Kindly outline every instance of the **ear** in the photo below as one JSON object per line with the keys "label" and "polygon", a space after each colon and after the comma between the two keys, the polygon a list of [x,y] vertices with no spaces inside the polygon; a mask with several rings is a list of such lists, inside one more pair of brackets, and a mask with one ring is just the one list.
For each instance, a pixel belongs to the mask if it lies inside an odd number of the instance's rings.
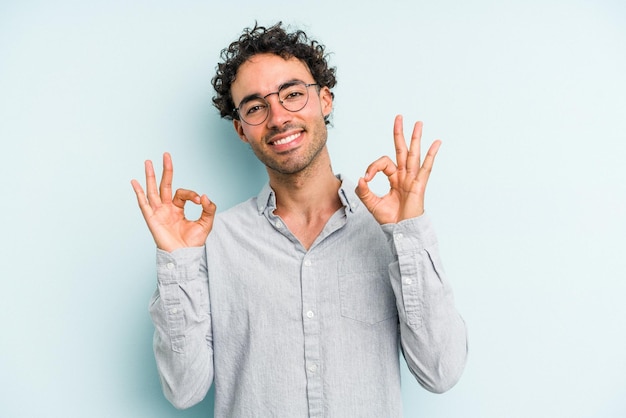
{"label": "ear", "polygon": [[323,87],[320,91],[320,99],[322,110],[324,117],[327,117],[332,112],[333,104],[333,99],[331,91],[328,87]]}
{"label": "ear", "polygon": [[233,125],[236,132],[242,141],[247,143],[249,142],[246,137],[243,129],[243,125],[241,121],[236,119],[233,119]]}

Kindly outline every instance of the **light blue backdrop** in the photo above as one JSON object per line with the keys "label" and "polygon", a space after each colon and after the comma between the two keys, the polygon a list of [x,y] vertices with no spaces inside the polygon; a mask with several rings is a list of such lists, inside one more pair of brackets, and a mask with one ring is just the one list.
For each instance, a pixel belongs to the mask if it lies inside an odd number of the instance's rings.
{"label": "light blue backdrop", "polygon": [[0,106],[1,172],[0,417],[210,417],[212,397],[188,411],[176,411],[162,397],[151,351],[152,328],[146,307],[154,287],[154,246],[136,204],[129,180],[142,177],[144,159],[159,160],[163,151],[172,152],[176,168],[175,185],[205,192],[223,209],[254,194],[266,179],[264,170],[211,106],[211,79],[220,50],[255,20],[268,25],[280,19],[303,28],[327,44],[339,76],[330,146],[335,170],[355,179],[380,155],[393,153],[391,130],[394,114],[404,113],[408,130],[413,119],[425,120],[425,140],[444,139],[427,196],[427,207],[437,227],[447,271],[454,286],[458,307],[469,325],[471,350],[468,367],[460,383],[445,395],[428,394],[404,372],[403,393],[406,417],[626,417],[626,169],[626,4],[622,1],[388,1],[384,2],[294,1],[4,1],[0,1]]}

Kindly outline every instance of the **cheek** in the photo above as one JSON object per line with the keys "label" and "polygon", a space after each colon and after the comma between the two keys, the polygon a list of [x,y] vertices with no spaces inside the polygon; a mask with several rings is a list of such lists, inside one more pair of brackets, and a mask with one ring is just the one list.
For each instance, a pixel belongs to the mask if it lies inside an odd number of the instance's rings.
{"label": "cheek", "polygon": [[237,134],[243,142],[249,143],[252,136],[250,126],[244,123],[237,120],[234,120],[234,127]]}
{"label": "cheek", "polygon": [[320,116],[323,117],[325,116],[327,111],[323,103],[318,102],[314,103],[309,103],[304,109],[299,112],[302,116],[310,121],[319,118]]}
{"label": "cheek", "polygon": [[244,124],[241,130],[241,139],[246,142],[252,145],[256,143],[259,139],[261,135],[260,130],[258,126],[250,126]]}

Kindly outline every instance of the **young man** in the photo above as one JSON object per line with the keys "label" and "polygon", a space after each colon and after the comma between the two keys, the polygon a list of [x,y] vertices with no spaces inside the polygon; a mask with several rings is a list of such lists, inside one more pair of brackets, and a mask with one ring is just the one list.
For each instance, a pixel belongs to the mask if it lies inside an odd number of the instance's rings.
{"label": "young man", "polygon": [[[232,119],[235,131],[267,168],[269,182],[256,197],[216,216],[216,206],[204,195],[180,188],[172,197],[173,166],[169,154],[163,156],[163,175],[158,189],[152,162],[145,162],[147,197],[137,180],[131,181],[144,217],[157,245],[158,286],[149,308],[155,325],[154,349],[164,393],[177,408],[186,408],[200,401],[215,383],[215,417],[401,417],[399,351],[420,384],[432,392],[443,392],[456,384],[464,367],[467,349],[465,324],[454,307],[451,289],[441,266],[435,235],[423,208],[425,187],[440,143],[436,141],[420,162],[421,123],[415,124],[408,150],[402,130],[402,117],[396,117],[394,128],[396,163],[386,156],[372,163],[356,187],[333,173],[327,146],[327,121],[333,107],[334,68],[328,67],[323,47],[300,31],[288,34],[280,24],[249,29],[223,52],[213,84],[217,92],[214,102],[224,118]],[[367,183],[380,171],[389,178],[390,192],[381,198],[371,192]],[[199,220],[185,220],[183,208],[188,201],[203,206]]]}

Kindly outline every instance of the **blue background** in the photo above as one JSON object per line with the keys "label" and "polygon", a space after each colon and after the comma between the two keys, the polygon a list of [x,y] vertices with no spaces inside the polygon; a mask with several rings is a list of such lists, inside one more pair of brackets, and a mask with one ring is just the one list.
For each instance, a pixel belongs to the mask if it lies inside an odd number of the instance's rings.
{"label": "blue background", "polygon": [[[391,133],[394,114],[404,113],[407,131],[416,118],[425,121],[424,140],[443,139],[425,202],[437,229],[446,268],[470,331],[470,359],[461,382],[445,395],[433,395],[420,388],[404,369],[403,392],[406,417],[626,417],[626,183],[626,133],[626,4],[622,1],[388,1],[384,2],[292,1],[25,1],[0,1],[1,276],[0,417],[210,417],[212,396],[188,411],[175,411],[161,394],[151,349],[152,326],[146,308],[155,285],[154,245],[135,202],[129,179],[143,177],[143,160],[159,160],[164,150],[173,153],[176,185],[207,193],[222,210],[256,193],[265,181],[265,170],[211,106],[211,81],[220,50],[256,19],[264,25],[281,20],[304,29],[327,45],[338,71],[335,108],[329,143],[334,169],[355,180],[373,159],[394,152]],[[374,187],[382,192],[385,183],[377,180]]]}

